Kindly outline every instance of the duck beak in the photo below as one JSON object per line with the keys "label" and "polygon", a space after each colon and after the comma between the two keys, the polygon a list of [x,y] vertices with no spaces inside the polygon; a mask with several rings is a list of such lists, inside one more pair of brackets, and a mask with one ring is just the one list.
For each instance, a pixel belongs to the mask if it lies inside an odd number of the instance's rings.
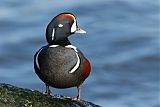
{"label": "duck beak", "polygon": [[87,32],[79,28],[76,28],[78,29],[74,32],[77,33],[85,33]]}

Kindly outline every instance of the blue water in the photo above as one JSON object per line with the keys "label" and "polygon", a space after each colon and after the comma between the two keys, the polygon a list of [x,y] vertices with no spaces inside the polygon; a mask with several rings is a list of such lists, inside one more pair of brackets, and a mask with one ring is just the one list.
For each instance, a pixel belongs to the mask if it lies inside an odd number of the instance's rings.
{"label": "blue water", "polygon": [[[84,0],[29,0],[1,0],[0,5],[0,78],[0,82],[10,83],[10,84],[25,88],[34,89],[41,91],[44,91],[44,85],[34,72],[33,65],[33,55],[40,47],[46,44],[45,35],[45,29],[49,21],[56,15],[61,12],[73,12],[77,17],[79,26],[87,31],[87,35],[75,35],[70,38],[71,42],[81,50],[90,59],[92,66],[92,72],[89,78],[85,82],[82,89],[82,99],[93,102],[104,107],[160,107],[158,100],[158,96],[160,99],[159,67],[160,57],[158,51],[158,45],[160,40],[159,35],[160,31],[158,15],[159,15],[159,7],[158,0],[94,0],[90,1]],[[76,88],[73,88],[61,90],[52,88],[53,94],[60,94],[68,96],[77,96]]]}

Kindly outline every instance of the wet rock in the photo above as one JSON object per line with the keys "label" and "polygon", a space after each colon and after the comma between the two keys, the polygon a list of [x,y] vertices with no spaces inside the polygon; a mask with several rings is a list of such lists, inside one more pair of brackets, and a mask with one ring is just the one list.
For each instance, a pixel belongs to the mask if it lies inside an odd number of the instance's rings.
{"label": "wet rock", "polygon": [[84,101],[79,101],[67,98],[63,96],[47,96],[38,91],[34,90],[25,89],[14,86],[8,84],[0,83],[0,107],[101,107],[90,102]]}

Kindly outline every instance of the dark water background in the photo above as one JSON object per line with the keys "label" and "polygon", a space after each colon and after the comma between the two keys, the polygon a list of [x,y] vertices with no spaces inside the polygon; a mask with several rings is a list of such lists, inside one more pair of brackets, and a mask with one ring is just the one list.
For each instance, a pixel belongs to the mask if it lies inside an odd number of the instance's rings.
{"label": "dark water background", "polygon": [[[82,98],[100,105],[104,107],[160,107],[158,100],[158,96],[160,99],[159,78],[160,77],[158,64],[160,60],[158,53],[158,44],[160,40],[159,36],[159,5],[158,0],[87,0],[21,0],[1,0],[0,3],[0,82],[3,82],[26,88],[34,89],[42,91],[44,90],[44,85],[34,72],[33,65],[33,55],[40,47],[46,44],[45,35],[45,29],[49,21],[56,15],[61,12],[67,11],[68,12],[73,12],[77,17],[79,26],[87,31],[87,35],[75,35],[70,38],[71,42],[81,50],[88,57],[92,64],[92,72],[89,78],[84,83],[82,91]],[[53,94],[60,94],[68,96],[76,96],[77,93],[75,88],[60,90],[52,88]]]}

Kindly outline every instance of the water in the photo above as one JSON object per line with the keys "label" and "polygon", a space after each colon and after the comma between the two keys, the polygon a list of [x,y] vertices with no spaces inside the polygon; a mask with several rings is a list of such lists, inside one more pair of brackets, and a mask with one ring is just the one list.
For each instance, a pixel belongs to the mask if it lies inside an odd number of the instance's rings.
{"label": "water", "polygon": [[[68,12],[73,12],[77,17],[79,26],[87,31],[87,35],[75,35],[70,38],[71,42],[81,50],[88,57],[92,64],[92,72],[89,78],[85,82],[82,89],[82,98],[100,105],[104,107],[160,107],[158,100],[160,90],[159,87],[159,68],[158,64],[160,60],[158,53],[159,33],[159,24],[158,20],[159,9],[158,0],[140,0],[142,1],[134,0],[95,0],[89,1],[83,0],[79,1],[73,0],[61,0],[57,1],[53,0],[34,0],[30,1],[24,0],[16,0],[12,1],[8,0],[1,0],[0,7],[0,82],[9,83],[21,87],[43,91],[44,89],[44,85],[34,72],[33,65],[33,55],[40,47],[46,44],[45,35],[45,29],[49,21],[56,15],[61,12],[67,11]],[[76,96],[76,88],[60,90],[52,88],[53,94],[60,94],[68,96]]]}

